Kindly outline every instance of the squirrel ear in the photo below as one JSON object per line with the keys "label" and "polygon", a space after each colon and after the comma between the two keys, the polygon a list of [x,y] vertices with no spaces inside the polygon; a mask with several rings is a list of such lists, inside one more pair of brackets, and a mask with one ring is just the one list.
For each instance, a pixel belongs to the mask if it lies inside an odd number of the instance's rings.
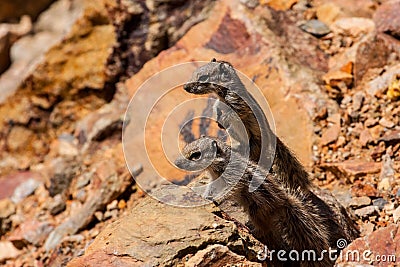
{"label": "squirrel ear", "polygon": [[225,63],[226,62],[220,62],[219,66],[220,65],[219,67],[221,71],[225,71],[229,68],[228,67]]}
{"label": "squirrel ear", "polygon": [[211,62],[216,62],[216,59],[214,58],[212,58]]}
{"label": "squirrel ear", "polygon": [[217,143],[214,139],[212,142],[212,146],[216,148],[217,148]]}
{"label": "squirrel ear", "polygon": [[219,69],[222,81],[226,81],[230,79],[229,69],[229,65],[225,64],[227,63],[221,62],[219,65]]}

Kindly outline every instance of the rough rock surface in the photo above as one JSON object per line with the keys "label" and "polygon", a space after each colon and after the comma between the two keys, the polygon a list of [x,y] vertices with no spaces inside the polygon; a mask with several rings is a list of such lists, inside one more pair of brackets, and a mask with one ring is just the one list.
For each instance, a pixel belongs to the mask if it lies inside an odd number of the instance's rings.
{"label": "rough rock surface", "polygon": [[[199,250],[205,249],[211,244],[223,244],[237,253],[248,253],[247,257],[254,258],[262,247],[255,239],[243,241],[235,224],[212,214],[213,207],[185,208],[173,207],[159,202],[151,198],[147,198],[130,211],[128,215],[105,228],[85,252],[85,256],[71,262],[68,266],[80,266],[84,263],[89,266],[94,266],[102,262],[103,258],[116,257],[122,262],[126,256],[130,257],[128,262],[136,266],[145,264],[154,265],[168,265],[172,266],[187,261],[195,263],[197,259],[189,260]],[[107,266],[120,266],[109,261]],[[146,218],[145,224],[138,218]],[[249,248],[249,244],[255,246]]]}

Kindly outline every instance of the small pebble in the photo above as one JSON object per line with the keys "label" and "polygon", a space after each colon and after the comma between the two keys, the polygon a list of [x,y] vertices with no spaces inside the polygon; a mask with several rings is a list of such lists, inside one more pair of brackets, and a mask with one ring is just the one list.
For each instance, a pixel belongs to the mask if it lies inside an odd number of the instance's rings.
{"label": "small pebble", "polygon": [[104,216],[103,217],[103,213],[100,211],[96,211],[94,214],[95,218],[99,221],[102,221]]}
{"label": "small pebble", "polygon": [[393,213],[394,224],[395,223],[397,223],[399,221],[400,217],[400,206],[398,207],[397,207]]}
{"label": "small pebble", "polygon": [[367,235],[372,233],[375,227],[375,225],[373,223],[369,222],[368,222],[363,225],[362,226],[362,231],[364,235]]}
{"label": "small pebble", "polygon": [[388,191],[391,187],[390,180],[389,178],[384,178],[379,182],[378,186],[378,190],[384,191]]}
{"label": "small pebble", "polygon": [[371,216],[377,214],[377,207],[373,206],[369,206],[365,207],[355,210],[355,215],[356,215],[361,218],[365,218],[369,216]]}
{"label": "small pebble", "polygon": [[395,204],[392,202],[389,203],[384,206],[385,213],[388,215],[392,215],[395,209]]}
{"label": "small pebble", "polygon": [[349,206],[358,208],[361,207],[367,206],[371,204],[371,199],[369,197],[365,196],[360,196],[362,197],[353,197],[350,202],[349,205]]}
{"label": "small pebble", "polygon": [[301,25],[300,24],[300,29],[317,37],[321,37],[327,34],[331,31],[328,26],[324,23],[318,20],[313,19],[311,20],[310,20]]}
{"label": "small pebble", "polygon": [[377,198],[379,199],[375,199],[372,201],[373,205],[378,207],[380,211],[381,210],[382,210],[388,202],[388,201],[382,198]]}
{"label": "small pebble", "polygon": [[375,126],[378,122],[378,120],[373,118],[368,118],[364,123],[365,127],[371,127]]}
{"label": "small pebble", "polygon": [[396,197],[400,197],[400,188],[397,190]]}
{"label": "small pebble", "polygon": [[109,210],[104,213],[104,218],[102,219],[106,220],[110,218],[116,218],[118,214],[118,210],[116,209],[112,209],[114,210]]}
{"label": "small pebble", "polygon": [[117,209],[118,205],[118,200],[113,200],[112,202],[107,205],[107,210],[112,210]]}
{"label": "small pebble", "polygon": [[66,206],[65,202],[62,197],[61,194],[57,194],[49,204],[48,208],[50,212],[53,216],[56,215],[65,210]]}
{"label": "small pebble", "polygon": [[126,201],[122,199],[118,202],[118,209],[124,209],[126,206]]}
{"label": "small pebble", "polygon": [[84,189],[79,189],[76,193],[75,198],[81,202],[82,203],[84,203],[86,199],[87,193],[86,195],[86,190]]}
{"label": "small pebble", "polygon": [[364,94],[363,92],[359,92],[354,95],[352,100],[353,104],[353,106],[352,104],[354,110],[356,111],[360,110],[363,104],[364,98]]}
{"label": "small pebble", "polygon": [[31,178],[18,186],[15,190],[13,195],[12,195],[11,199],[14,203],[18,203],[24,199],[28,196],[34,193],[34,192],[41,184],[41,182]]}
{"label": "small pebble", "polygon": [[76,185],[76,188],[79,189],[83,187],[84,187],[89,184],[91,176],[87,173],[84,174],[78,177]]}
{"label": "small pebble", "polygon": [[395,125],[395,123],[383,117],[383,118],[379,120],[379,124],[384,127],[386,128],[390,128],[389,129],[394,127]]}
{"label": "small pebble", "polygon": [[75,234],[77,235],[72,235],[64,237],[62,241],[63,242],[77,243],[81,243],[84,239],[84,236],[80,234]]}

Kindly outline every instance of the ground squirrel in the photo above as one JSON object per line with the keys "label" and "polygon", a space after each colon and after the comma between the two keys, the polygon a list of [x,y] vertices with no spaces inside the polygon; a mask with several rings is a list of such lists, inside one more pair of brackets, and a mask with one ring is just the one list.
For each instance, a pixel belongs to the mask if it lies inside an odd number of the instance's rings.
{"label": "ground squirrel", "polygon": [[[213,59],[211,62],[195,70],[190,80],[184,85],[184,89],[189,93],[200,94],[214,93],[218,96],[219,100],[229,106],[237,115],[241,120],[247,132],[246,137],[236,137],[242,133],[235,134],[235,124],[232,120],[232,114],[228,112],[220,112],[218,107],[214,108],[221,114],[217,114],[217,120],[220,120],[223,127],[231,130],[232,137],[238,139],[237,142],[243,142],[242,138],[248,138],[249,150],[251,160],[268,169],[273,164],[273,169],[276,173],[278,179],[292,189],[296,189],[299,187],[306,189],[310,186],[310,182],[308,174],[301,164],[284,143],[273,133],[265,116],[260,106],[247,90],[238,76],[234,68],[230,63]],[[273,160],[269,160],[270,156],[276,156]],[[275,155],[272,155],[274,150],[276,151]],[[265,137],[264,142],[262,137]]]}
{"label": "ground squirrel", "polygon": [[[299,188],[298,190],[289,190],[283,187],[271,174],[252,162],[244,158],[220,140],[208,137],[202,137],[185,146],[180,157],[174,162],[179,168],[191,171],[207,170],[214,174],[214,179],[220,176],[230,190],[224,197],[236,202],[243,206],[251,221],[254,226],[254,235],[269,248],[277,251],[282,249],[286,251],[295,250],[301,253],[306,250],[313,250],[317,253],[318,257],[323,250],[328,250],[329,246],[336,249],[336,240],[340,238],[348,238],[342,231],[332,230],[332,226],[338,228],[330,222],[331,218],[326,218],[326,212],[322,211],[320,206],[316,206],[309,192],[305,192]],[[290,262],[283,264],[272,259],[276,266],[333,266],[327,254],[323,261],[307,262]],[[249,193],[249,181],[255,178],[263,181],[260,187]],[[231,163],[231,168],[227,165]]]}

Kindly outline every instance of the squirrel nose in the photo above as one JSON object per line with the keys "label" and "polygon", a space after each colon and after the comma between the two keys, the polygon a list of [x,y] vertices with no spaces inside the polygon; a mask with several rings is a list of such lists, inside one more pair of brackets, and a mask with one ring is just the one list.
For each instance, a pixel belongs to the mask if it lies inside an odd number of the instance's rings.
{"label": "squirrel nose", "polygon": [[182,168],[182,160],[179,158],[174,161],[175,166],[179,167],[177,168]]}
{"label": "squirrel nose", "polygon": [[183,85],[184,90],[190,93],[192,92],[192,87],[193,89],[194,82],[188,82]]}

